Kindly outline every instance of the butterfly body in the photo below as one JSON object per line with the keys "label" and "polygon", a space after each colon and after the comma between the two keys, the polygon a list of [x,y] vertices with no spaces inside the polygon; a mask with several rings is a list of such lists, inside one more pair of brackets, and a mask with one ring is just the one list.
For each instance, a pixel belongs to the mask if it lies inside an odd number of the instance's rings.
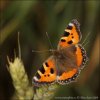
{"label": "butterfly body", "polygon": [[80,45],[82,44],[79,44],[79,42],[82,36],[81,35],[79,27],[79,23],[75,19],[71,21],[65,30],[63,35],[60,40],[58,44],[57,50],[52,50],[52,56],[51,56],[43,63],[42,67],[38,70],[36,74],[33,78],[33,84],[38,85],[45,84],[43,83],[49,84],[47,83],[52,83],[56,82],[60,84],[67,84],[71,82],[76,79],[76,78],[87,61],[87,57],[85,49]]}

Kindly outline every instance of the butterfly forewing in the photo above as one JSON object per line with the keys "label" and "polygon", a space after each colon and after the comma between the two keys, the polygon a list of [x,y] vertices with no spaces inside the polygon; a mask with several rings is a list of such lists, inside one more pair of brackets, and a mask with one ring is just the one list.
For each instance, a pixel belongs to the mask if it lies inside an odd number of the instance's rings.
{"label": "butterfly forewing", "polygon": [[76,19],[73,19],[68,25],[64,31],[64,32],[58,44],[58,49],[61,49],[72,45],[73,44],[78,44],[76,43],[80,42],[82,36],[80,30],[80,25]]}
{"label": "butterfly forewing", "polygon": [[55,60],[53,56],[49,57],[43,64],[41,68],[40,66],[40,68],[37,72],[33,78],[33,82],[35,85],[39,85],[43,84],[47,83],[46,84],[55,82],[56,78],[56,73]]}

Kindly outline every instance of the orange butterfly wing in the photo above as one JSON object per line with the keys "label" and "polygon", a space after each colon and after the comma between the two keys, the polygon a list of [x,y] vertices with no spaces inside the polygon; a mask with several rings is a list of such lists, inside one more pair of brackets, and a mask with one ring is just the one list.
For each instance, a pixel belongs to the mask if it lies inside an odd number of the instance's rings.
{"label": "orange butterfly wing", "polygon": [[43,84],[47,83],[46,84],[50,83],[54,83],[56,79],[56,73],[55,60],[53,56],[50,57],[44,62],[42,66],[37,72],[33,78],[33,82],[35,85],[39,85]]}
{"label": "orange butterfly wing", "polygon": [[73,19],[68,25],[64,32],[64,33],[60,40],[58,44],[58,49],[61,49],[69,46],[73,44],[77,44],[81,39],[82,36],[80,30],[80,25],[76,19]]}
{"label": "orange butterfly wing", "polygon": [[85,49],[80,45],[76,43],[79,43],[82,37],[80,30],[80,25],[76,19],[73,19],[69,24],[65,30],[63,35],[60,40],[58,44],[58,50],[62,49],[67,48],[70,46],[75,45],[76,49],[76,51],[74,55],[76,56],[75,58],[77,67],[73,67],[70,65],[71,66],[66,66],[67,68],[65,69],[69,68],[72,70],[65,70],[62,74],[57,76],[57,82],[60,84],[67,84],[75,80],[76,78],[79,74],[82,68],[83,68],[87,61],[87,57]]}
{"label": "orange butterfly wing", "polygon": [[[64,66],[62,62],[63,58],[62,60],[59,60],[59,62],[61,66],[58,69],[57,63],[57,59],[54,58],[57,58],[56,55],[54,55],[50,57],[44,62],[42,66],[37,72],[33,78],[33,81],[32,82],[36,85],[46,84],[50,83],[54,83],[56,81],[60,84],[67,84],[75,80],[78,75],[83,67],[87,61],[87,57],[85,49],[79,44],[78,44],[80,41],[82,36],[80,30],[79,25],[80,27],[80,25],[76,19],[75,19],[71,21],[67,27],[64,32],[64,34],[61,38],[58,44],[58,47],[57,52],[60,53],[60,50],[66,49],[64,50],[66,51],[61,53],[63,54],[59,55],[59,56],[67,54],[69,56],[69,58],[66,56],[67,57],[65,61],[69,63],[67,64],[68,63],[64,63]],[[76,49],[75,53],[72,47],[75,46]],[[62,71],[62,73],[60,75],[59,73],[61,69]],[[63,71],[62,69],[62,65],[63,67]],[[71,47],[70,48],[70,49],[67,48]],[[75,67],[74,65],[75,62]],[[71,50],[73,51],[70,51]],[[67,50],[67,53],[66,52]],[[69,59],[69,62],[68,61]]]}
{"label": "orange butterfly wing", "polygon": [[76,58],[76,62],[77,66],[75,67],[69,66],[68,65],[66,69],[69,67],[71,70],[65,70],[62,74],[57,76],[57,81],[58,83],[63,85],[66,84],[67,84],[75,80],[78,76],[82,68],[83,68],[87,61],[87,57],[85,49],[80,45],[78,44],[76,47],[76,53],[75,51]]}

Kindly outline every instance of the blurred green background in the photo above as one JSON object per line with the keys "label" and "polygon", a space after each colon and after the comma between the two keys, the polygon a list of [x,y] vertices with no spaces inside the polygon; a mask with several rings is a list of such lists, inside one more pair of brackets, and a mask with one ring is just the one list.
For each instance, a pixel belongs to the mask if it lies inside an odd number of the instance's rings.
{"label": "blurred green background", "polygon": [[64,86],[60,86],[56,94],[56,97],[66,97],[70,96],[74,97],[81,96],[98,97],[100,92],[100,73],[99,54],[99,50],[100,18],[100,1],[98,0],[83,0],[85,1],[79,0],[76,1],[72,0],[50,0],[52,1],[46,0],[0,0],[0,100],[10,100],[13,95],[15,90],[14,89],[10,75],[6,68],[7,62],[7,56],[9,56],[13,61],[14,55],[14,51],[16,51],[16,55],[18,55],[18,51],[17,38],[18,32],[20,32],[20,39],[22,58],[23,62],[25,66],[25,69],[28,75],[31,84],[31,82],[32,78],[36,71],[42,64],[45,59],[51,54],[46,52],[41,54],[37,53],[32,53],[32,50],[48,50],[50,49],[50,45],[46,36],[46,32],[48,32],[51,41],[54,47],[55,49],[56,47],[60,37],[68,23],[73,19],[77,19],[80,23],[81,24],[80,28],[83,36],[81,43],[83,42],[89,32],[89,35],[86,41],[87,45],[85,45],[85,49],[86,49],[89,60],[85,68],[83,69],[76,82]]}

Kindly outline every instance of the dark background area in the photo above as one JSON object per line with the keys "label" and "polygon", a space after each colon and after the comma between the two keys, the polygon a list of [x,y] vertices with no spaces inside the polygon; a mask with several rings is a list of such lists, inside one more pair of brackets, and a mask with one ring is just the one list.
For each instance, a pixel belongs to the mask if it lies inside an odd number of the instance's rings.
{"label": "dark background area", "polygon": [[43,61],[51,54],[46,52],[39,54],[41,53],[33,53],[32,50],[48,50],[51,48],[47,38],[46,36],[46,32],[48,32],[48,34],[54,48],[56,48],[61,35],[63,32],[65,28],[72,19],[77,19],[81,25],[80,27],[82,34],[82,38],[81,43],[83,42],[86,37],[87,37],[85,48],[86,49],[89,60],[85,68],[83,69],[76,82],[64,86],[60,86],[56,94],[56,98],[58,96],[62,97],[71,96],[87,96],[94,97],[98,96],[99,98],[100,88],[100,75],[99,52],[100,22],[100,4],[99,0],[75,0],[77,1],[71,0],[72,1],[66,0],[54,0],[56,1],[50,0],[52,1],[46,0],[21,0],[23,1],[17,0],[0,0],[0,100],[10,100],[14,93],[14,88],[13,86],[11,77],[7,69],[6,65],[8,64],[7,60],[7,56],[8,56],[13,59],[14,57],[14,51],[15,49],[17,56],[18,54],[18,49],[17,36],[19,31],[20,33],[20,39],[21,49],[22,59],[25,66],[25,69],[28,75],[31,84],[31,82],[32,78],[35,73],[40,66],[41,66],[43,62]]}

